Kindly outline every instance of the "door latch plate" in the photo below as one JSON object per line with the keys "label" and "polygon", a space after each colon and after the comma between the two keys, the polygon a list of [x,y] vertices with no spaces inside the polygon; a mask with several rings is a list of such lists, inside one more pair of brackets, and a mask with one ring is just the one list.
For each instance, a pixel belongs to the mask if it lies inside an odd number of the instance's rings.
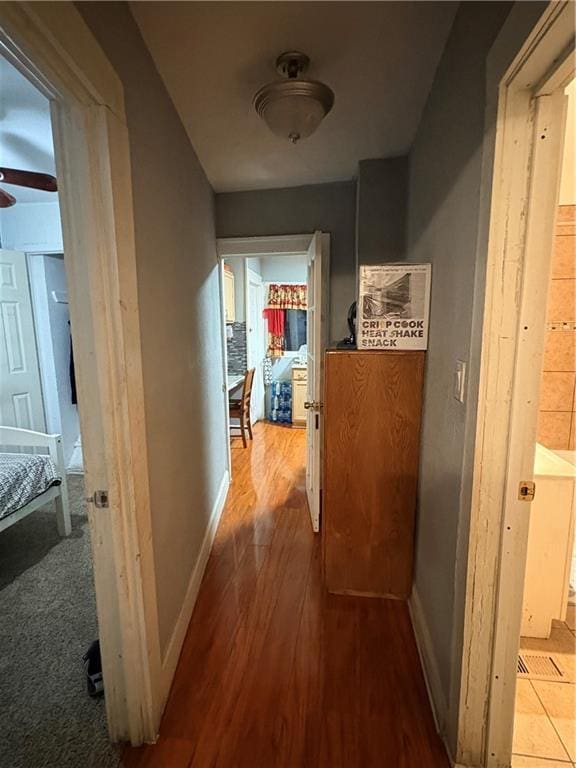
{"label": "door latch plate", "polygon": [[518,489],[518,499],[523,501],[527,501],[529,502],[533,500],[535,496],[536,484],[532,481],[520,481]]}
{"label": "door latch plate", "polygon": [[93,496],[85,498],[88,503],[93,503],[96,508],[109,508],[109,498],[107,490],[95,490]]}

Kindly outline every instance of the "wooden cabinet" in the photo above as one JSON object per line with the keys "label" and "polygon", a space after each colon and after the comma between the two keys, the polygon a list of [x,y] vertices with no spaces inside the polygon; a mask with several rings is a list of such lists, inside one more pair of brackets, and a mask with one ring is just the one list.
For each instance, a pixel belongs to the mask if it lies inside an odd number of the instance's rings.
{"label": "wooden cabinet", "polygon": [[407,599],[410,594],[412,581],[415,517],[424,360],[424,352],[362,351],[335,351],[325,353],[323,500],[322,524],[325,584],[328,590],[334,592]]}
{"label": "wooden cabinet", "polygon": [[225,323],[235,323],[235,294],[234,275],[231,270],[224,268],[224,292],[225,314]]}
{"label": "wooden cabinet", "polygon": [[304,404],[306,400],[307,386],[307,367],[293,366],[292,371],[292,423],[298,426],[304,426],[306,423],[306,411]]}

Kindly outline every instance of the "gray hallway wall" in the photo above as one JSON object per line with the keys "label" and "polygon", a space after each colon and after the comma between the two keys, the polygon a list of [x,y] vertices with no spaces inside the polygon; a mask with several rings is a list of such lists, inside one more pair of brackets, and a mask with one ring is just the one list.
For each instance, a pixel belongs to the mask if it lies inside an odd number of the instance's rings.
{"label": "gray hallway wall", "polygon": [[222,396],[222,368],[219,288],[216,263],[213,192],[126,3],[80,2],[77,7],[113,65],[123,84],[130,141],[144,382],[145,412],[161,647],[165,652],[181,608],[226,468],[227,443]]}
{"label": "gray hallway wall", "polygon": [[[514,3],[461,3],[425,109],[410,156],[408,228],[408,261],[433,263],[429,345],[426,367],[414,587],[428,631],[437,674],[447,712],[441,727],[455,756],[456,751],[471,494],[471,461],[473,457],[477,405],[487,234],[487,222],[481,219],[481,200],[489,198],[492,177],[482,178],[484,149],[491,160],[495,133],[493,113],[487,123],[486,65],[488,53]],[[453,374],[457,359],[468,362],[467,396],[464,405],[452,397]],[[528,32],[543,10],[544,3],[517,3]],[[517,42],[510,40],[510,61],[517,51]],[[490,95],[490,102],[496,104],[496,93]]]}
{"label": "gray hallway wall", "polygon": [[359,164],[357,198],[357,263],[371,265],[403,261],[406,257],[406,244],[408,181],[409,158],[403,157],[361,160]]}
{"label": "gray hallway wall", "polygon": [[318,229],[331,235],[330,271],[330,341],[335,342],[347,334],[346,318],[349,306],[356,298],[355,253],[356,181],[288,188],[216,194],[216,232],[218,237],[241,237],[311,233]]}

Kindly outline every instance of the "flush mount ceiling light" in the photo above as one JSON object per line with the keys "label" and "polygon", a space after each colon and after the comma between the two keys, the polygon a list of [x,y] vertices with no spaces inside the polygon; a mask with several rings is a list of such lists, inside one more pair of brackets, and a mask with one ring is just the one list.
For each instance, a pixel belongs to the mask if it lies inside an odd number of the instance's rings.
{"label": "flush mount ceiling light", "polygon": [[295,143],[313,134],[334,104],[334,94],[328,86],[320,82],[299,78],[308,69],[309,57],[299,52],[287,52],[280,55],[276,62],[276,71],[287,79],[270,83],[261,88],[254,97],[254,106],[258,114],[266,123],[273,133]]}

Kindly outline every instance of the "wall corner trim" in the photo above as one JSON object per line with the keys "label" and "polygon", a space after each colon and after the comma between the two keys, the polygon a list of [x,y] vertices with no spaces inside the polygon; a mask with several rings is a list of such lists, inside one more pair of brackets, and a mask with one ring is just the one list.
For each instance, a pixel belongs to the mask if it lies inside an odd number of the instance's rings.
{"label": "wall corner trim", "polygon": [[[444,735],[448,711],[446,699],[442,690],[441,679],[430,633],[426,620],[421,601],[414,585],[412,593],[408,603],[411,621],[422,666],[429,697],[437,730],[442,737]],[[455,763],[451,761],[453,766],[458,767]]]}
{"label": "wall corner trim", "polygon": [[198,556],[189,581],[185,597],[162,663],[161,679],[162,709],[164,708],[174,676],[188,627],[197,598],[216,532],[225,504],[230,484],[230,476],[227,469],[223,475]]}

